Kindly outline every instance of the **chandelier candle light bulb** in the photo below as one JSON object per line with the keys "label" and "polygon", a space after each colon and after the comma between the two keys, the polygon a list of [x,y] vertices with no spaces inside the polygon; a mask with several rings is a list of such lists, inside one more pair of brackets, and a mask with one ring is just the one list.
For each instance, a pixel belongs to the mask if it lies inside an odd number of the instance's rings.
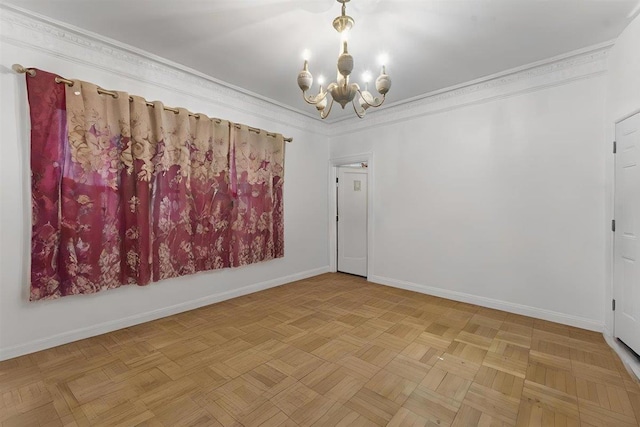
{"label": "chandelier candle light bulb", "polygon": [[341,42],[347,42],[349,39],[350,34],[350,30],[345,30],[341,33],[340,38],[341,36]]}
{"label": "chandelier candle light bulb", "polygon": [[[333,26],[341,35],[341,48],[337,63],[337,74],[336,81],[328,84],[325,91],[323,87],[324,79],[319,77],[319,91],[317,95],[308,95],[307,91],[312,87],[313,77],[309,69],[309,51],[305,50],[303,54],[304,62],[303,69],[298,75],[297,81],[306,102],[315,106],[319,112],[322,119],[329,117],[334,101],[338,102],[344,110],[346,104],[351,103],[357,116],[363,118],[368,108],[372,107],[376,108],[382,105],[391,86],[391,80],[386,72],[387,54],[379,55],[378,61],[382,66],[381,74],[376,78],[375,87],[381,97],[374,97],[368,90],[368,83],[372,76],[368,71],[363,74],[363,79],[366,88],[362,91],[357,83],[350,83],[349,79],[354,67],[354,58],[348,51],[348,34],[355,22],[352,17],[346,15],[346,3],[351,0],[337,0],[342,6],[342,14],[334,19]],[[331,95],[331,102],[328,104],[327,95]]]}

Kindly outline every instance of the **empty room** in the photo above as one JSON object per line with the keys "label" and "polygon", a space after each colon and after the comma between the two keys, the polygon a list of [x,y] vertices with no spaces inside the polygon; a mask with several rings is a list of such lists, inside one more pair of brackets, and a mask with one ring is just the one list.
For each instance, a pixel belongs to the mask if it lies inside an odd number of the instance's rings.
{"label": "empty room", "polygon": [[469,426],[640,427],[640,0],[0,0],[0,426]]}

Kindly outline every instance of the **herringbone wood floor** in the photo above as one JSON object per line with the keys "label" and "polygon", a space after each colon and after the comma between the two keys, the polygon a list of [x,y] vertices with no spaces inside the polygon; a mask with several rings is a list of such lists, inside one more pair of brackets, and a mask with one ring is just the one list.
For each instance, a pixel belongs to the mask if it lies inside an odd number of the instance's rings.
{"label": "herringbone wood floor", "polygon": [[367,283],[362,279],[340,274],[328,274],[0,363],[0,420],[3,426],[114,425],[309,426],[452,426],[637,426],[640,419],[640,386],[630,377],[600,334],[485,308]]}

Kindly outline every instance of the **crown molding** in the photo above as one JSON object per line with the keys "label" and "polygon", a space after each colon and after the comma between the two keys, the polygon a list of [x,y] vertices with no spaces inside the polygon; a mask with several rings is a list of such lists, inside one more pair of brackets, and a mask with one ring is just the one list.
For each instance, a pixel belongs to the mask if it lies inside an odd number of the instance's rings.
{"label": "crown molding", "polygon": [[[272,122],[323,136],[333,137],[479,103],[503,98],[568,83],[575,80],[592,77],[606,72],[607,55],[614,41],[604,43],[511,69],[458,85],[449,87],[384,106],[367,114],[362,120],[354,116],[326,120],[322,120],[310,112],[296,109],[273,100],[219,80],[182,65],[125,44],[11,5],[0,4],[0,40],[16,45],[45,52],[68,61],[86,65],[139,81],[153,84],[209,102],[214,99],[216,104],[221,104],[240,112],[249,113]],[[182,83],[178,88],[174,84],[175,80]]]}
{"label": "crown molding", "polygon": [[[185,66],[126,44],[12,5],[0,4],[0,39],[4,42],[44,52],[73,63],[83,64],[138,81],[153,84],[209,102],[215,99],[214,104],[222,104],[239,112],[251,114],[270,121],[326,136],[327,126],[309,113],[301,111],[236,86],[227,83]],[[36,66],[39,64],[23,64],[27,66]],[[173,82],[181,82],[178,87]],[[79,76],[64,76],[71,78]]]}
{"label": "crown molding", "polygon": [[330,122],[329,136],[334,137],[388,124],[404,121],[427,115],[434,114],[466,106],[513,96],[604,74],[607,69],[607,56],[615,41],[610,41],[508,70],[458,85],[450,87],[391,104],[369,114],[362,120],[343,119]]}

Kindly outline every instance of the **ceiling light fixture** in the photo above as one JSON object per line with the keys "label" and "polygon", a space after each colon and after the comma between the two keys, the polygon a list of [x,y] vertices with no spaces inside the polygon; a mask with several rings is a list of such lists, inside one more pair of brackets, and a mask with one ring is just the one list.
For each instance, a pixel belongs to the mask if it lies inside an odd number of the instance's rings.
{"label": "ceiling light fixture", "polygon": [[[362,75],[365,82],[365,88],[363,92],[357,83],[349,83],[349,77],[353,69],[354,63],[353,57],[348,53],[347,44],[348,34],[355,22],[353,18],[346,14],[346,3],[351,0],[337,0],[342,6],[342,14],[334,19],[333,26],[341,35],[342,48],[337,63],[337,81],[329,84],[325,91],[322,85],[324,81],[320,81],[319,92],[315,95],[308,95],[307,91],[312,87],[313,77],[309,70],[308,60],[309,52],[305,50],[303,70],[298,74],[297,83],[302,91],[304,100],[310,104],[315,105],[322,119],[328,117],[334,102],[338,102],[343,108],[351,101],[355,112],[359,118],[363,118],[369,107],[378,107],[383,104],[385,97],[391,86],[391,79],[386,73],[386,66],[387,58],[386,54],[380,56],[381,68],[381,73],[375,81],[376,90],[380,93],[381,97],[374,97],[368,90],[368,81],[371,77],[369,71]],[[331,95],[331,102],[328,106],[327,95]]]}

